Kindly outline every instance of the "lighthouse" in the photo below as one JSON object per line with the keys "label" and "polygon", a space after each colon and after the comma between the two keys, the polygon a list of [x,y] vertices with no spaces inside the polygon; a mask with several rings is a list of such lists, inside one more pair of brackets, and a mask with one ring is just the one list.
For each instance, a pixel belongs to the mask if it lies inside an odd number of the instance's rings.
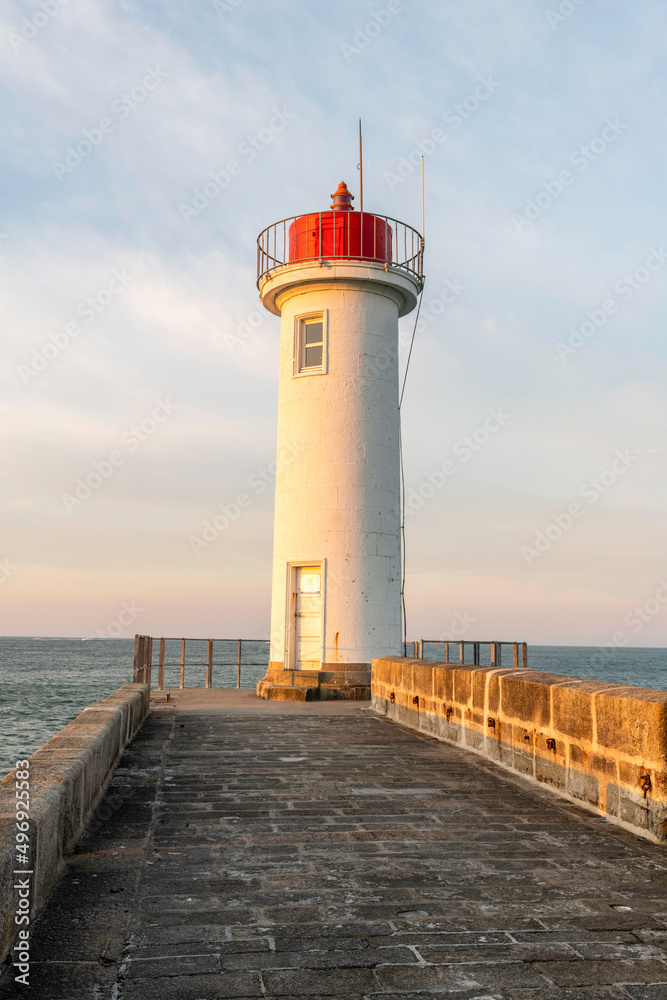
{"label": "lighthouse", "polygon": [[287,218],[264,229],[258,239],[258,288],[263,307],[280,318],[279,390],[271,616],[271,651],[268,672],[258,686],[258,694],[272,699],[369,698],[371,661],[376,656],[402,654],[400,464],[398,357],[398,321],[415,308],[423,281],[423,238],[414,228],[393,218],[355,210],[347,185],[342,181],[333,195],[330,209]]}

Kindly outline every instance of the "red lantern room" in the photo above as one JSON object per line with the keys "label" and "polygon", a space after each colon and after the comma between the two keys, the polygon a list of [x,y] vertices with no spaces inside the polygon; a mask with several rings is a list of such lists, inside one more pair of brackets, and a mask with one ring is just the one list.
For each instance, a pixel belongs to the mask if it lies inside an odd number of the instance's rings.
{"label": "red lantern room", "polygon": [[353,196],[343,181],[332,196],[331,211],[309,214],[296,218],[289,227],[289,245],[288,262],[292,263],[317,258],[342,258],[346,259],[388,262],[392,262],[392,228],[386,219],[369,213],[356,213],[352,204]]}

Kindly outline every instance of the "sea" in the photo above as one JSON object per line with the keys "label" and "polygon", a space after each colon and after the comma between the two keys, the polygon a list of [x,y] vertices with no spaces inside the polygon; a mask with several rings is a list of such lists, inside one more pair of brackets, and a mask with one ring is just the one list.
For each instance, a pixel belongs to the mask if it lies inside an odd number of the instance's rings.
{"label": "sea", "polygon": [[[15,766],[16,761],[30,755],[91,703],[104,697],[133,679],[134,639],[0,637],[0,778]],[[215,640],[213,647],[213,686],[218,687],[237,687],[238,640]],[[253,689],[267,669],[269,642],[262,640],[243,640],[241,650],[241,688]],[[205,640],[188,640],[186,647],[185,687],[201,687],[205,685],[207,645]],[[164,688],[178,688],[180,683],[181,640],[166,640]],[[158,645],[153,643],[152,687],[157,687]]]}
{"label": "sea", "polygon": [[[132,679],[133,663],[133,639],[29,638],[0,637],[0,777],[12,769],[16,760],[26,758],[92,702],[104,697]],[[528,646],[528,667],[553,673],[667,691],[667,648],[608,648],[577,646]],[[241,654],[241,688],[253,689],[265,672],[268,661],[268,642],[261,640],[243,640]],[[218,687],[236,687],[238,640],[215,640],[213,655],[213,686]],[[187,640],[185,687],[203,687],[205,682],[206,642]],[[180,639],[166,642],[164,688],[178,688],[180,681]],[[439,644],[424,647],[424,657],[435,660],[445,660],[444,648]],[[512,666],[511,646],[503,649],[503,666]],[[157,685],[157,650],[154,646],[153,687]],[[482,663],[488,663],[488,652],[482,647]],[[453,660],[455,647],[449,651]]]}

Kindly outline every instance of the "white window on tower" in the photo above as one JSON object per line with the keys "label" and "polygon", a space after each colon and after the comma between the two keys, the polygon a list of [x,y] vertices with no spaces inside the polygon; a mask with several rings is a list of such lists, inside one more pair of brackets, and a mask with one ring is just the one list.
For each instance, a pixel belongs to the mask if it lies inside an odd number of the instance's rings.
{"label": "white window on tower", "polygon": [[295,342],[295,374],[303,375],[310,374],[322,374],[326,372],[326,319],[325,315],[302,317],[297,322],[297,326]]}

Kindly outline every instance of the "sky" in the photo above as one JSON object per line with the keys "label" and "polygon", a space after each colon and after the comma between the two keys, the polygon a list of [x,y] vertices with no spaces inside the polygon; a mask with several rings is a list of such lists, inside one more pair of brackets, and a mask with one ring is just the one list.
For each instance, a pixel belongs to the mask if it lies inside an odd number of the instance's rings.
{"label": "sky", "polygon": [[[426,279],[402,408],[405,461],[408,638],[494,639],[542,644],[667,646],[666,389],[665,307],[667,282],[666,174],[667,8],[657,0],[632,5],[615,0],[401,0],[324,3],[272,0],[169,1],[5,0],[0,7],[2,106],[0,133],[0,297],[2,445],[1,633],[12,635],[171,635],[262,638],[269,633],[279,320],[262,309],[256,287],[256,236],[265,226],[290,214],[326,209],[340,179],[358,196],[357,120],[364,122],[364,207],[421,227],[419,160],[424,153]],[[203,549],[191,541],[258,473],[267,487]],[[402,372],[416,319],[413,313],[400,326]]]}

